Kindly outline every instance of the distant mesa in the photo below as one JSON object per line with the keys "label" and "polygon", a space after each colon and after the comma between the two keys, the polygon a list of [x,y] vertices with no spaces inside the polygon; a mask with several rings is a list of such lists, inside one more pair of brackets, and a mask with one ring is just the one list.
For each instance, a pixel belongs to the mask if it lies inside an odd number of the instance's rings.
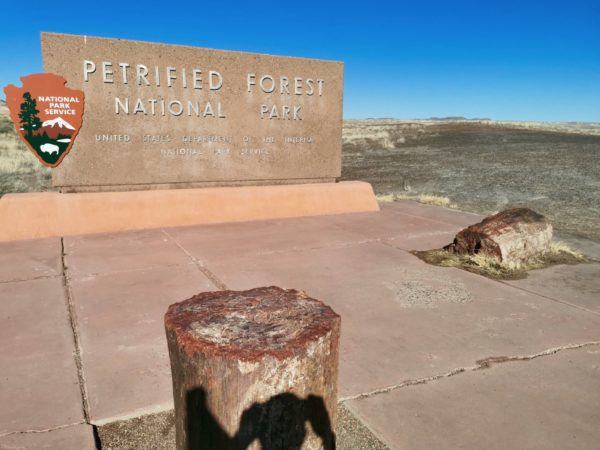
{"label": "distant mesa", "polygon": [[468,119],[462,116],[453,116],[441,117],[437,117],[433,116],[435,117],[431,117],[427,120],[438,121],[463,121],[468,120]]}
{"label": "distant mesa", "polygon": [[471,118],[467,118],[463,116],[447,116],[441,117],[433,116],[428,118],[411,118],[403,119],[399,118],[383,117],[368,117],[364,119],[359,119],[357,120],[374,121],[394,121],[415,122],[417,123],[422,121],[449,122],[473,122],[492,121],[492,118],[483,118],[477,117]]}
{"label": "distant mesa", "polygon": [[489,118],[470,118],[470,119],[463,116],[450,116],[446,117],[431,117],[427,120],[436,121],[491,121],[491,119]]}

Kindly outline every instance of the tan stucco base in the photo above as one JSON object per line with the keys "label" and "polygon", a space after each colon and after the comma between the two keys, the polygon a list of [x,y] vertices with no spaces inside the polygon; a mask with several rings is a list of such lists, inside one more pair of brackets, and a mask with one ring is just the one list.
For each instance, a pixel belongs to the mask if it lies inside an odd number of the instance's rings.
{"label": "tan stucco base", "polygon": [[379,207],[370,183],[354,181],[349,182],[291,185],[230,187],[119,192],[79,193],[32,193],[6,194],[0,200],[0,241],[74,235],[187,225],[246,221],[370,211],[378,211]]}

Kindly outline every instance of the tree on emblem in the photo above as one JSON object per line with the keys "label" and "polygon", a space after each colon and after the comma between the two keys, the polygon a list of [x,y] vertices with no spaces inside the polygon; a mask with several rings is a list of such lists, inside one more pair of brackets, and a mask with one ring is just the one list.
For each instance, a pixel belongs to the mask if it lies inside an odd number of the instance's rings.
{"label": "tree on emblem", "polygon": [[38,116],[39,110],[37,110],[37,104],[36,100],[32,98],[30,92],[26,92],[22,95],[25,101],[21,104],[20,109],[19,118],[21,119],[20,122],[24,129],[27,133],[27,137],[30,138],[32,137],[34,129],[39,128],[42,124]]}

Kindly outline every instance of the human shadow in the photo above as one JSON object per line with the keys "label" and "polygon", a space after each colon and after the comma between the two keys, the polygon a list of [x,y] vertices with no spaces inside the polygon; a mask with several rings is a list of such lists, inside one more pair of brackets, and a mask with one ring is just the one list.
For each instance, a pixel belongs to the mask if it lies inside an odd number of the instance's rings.
{"label": "human shadow", "polygon": [[325,404],[321,397],[310,395],[304,399],[290,393],[279,394],[262,403],[255,403],[243,412],[237,433],[232,437],[224,430],[208,408],[206,391],[201,387],[188,391],[186,399],[187,417],[186,429],[188,440],[187,450],[246,450],[256,439],[260,442],[262,450],[300,450],[306,438],[306,422],[309,422],[315,434],[320,438],[323,448],[327,450],[335,450],[335,436]]}

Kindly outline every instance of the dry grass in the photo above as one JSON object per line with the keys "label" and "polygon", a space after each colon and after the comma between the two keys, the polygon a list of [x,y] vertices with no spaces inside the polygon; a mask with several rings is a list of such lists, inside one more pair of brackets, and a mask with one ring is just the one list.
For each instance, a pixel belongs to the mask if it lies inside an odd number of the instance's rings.
{"label": "dry grass", "polygon": [[568,244],[558,241],[553,241],[550,245],[550,254],[557,255],[565,254],[573,257],[581,261],[585,261],[585,255],[579,251],[571,249]]}
{"label": "dry grass", "polygon": [[437,206],[450,207],[450,199],[446,197],[442,197],[429,194],[423,194],[419,196],[418,201],[423,204],[435,205]]}
{"label": "dry grass", "polygon": [[572,265],[588,261],[582,253],[570,248],[567,244],[560,242],[552,242],[547,252],[524,263],[518,264],[506,264],[494,257],[485,254],[467,255],[459,255],[450,253],[443,249],[438,249],[426,251],[417,251],[411,252],[424,261],[430,264],[445,267],[455,267],[485,276],[492,279],[499,279],[504,280],[525,278],[529,270],[541,269],[552,265],[561,264]]}
{"label": "dry grass", "polygon": [[393,202],[397,200],[397,198],[396,194],[377,194],[376,197],[377,201],[381,203],[389,203]]}
{"label": "dry grass", "polygon": [[24,145],[13,132],[8,133],[0,133],[0,196],[12,192],[19,192],[42,191],[46,190],[50,187],[51,169],[41,165],[37,159]]}
{"label": "dry grass", "polygon": [[387,203],[402,200],[409,200],[418,202],[423,204],[439,206],[448,208],[457,209],[457,205],[451,202],[449,198],[445,197],[437,196],[430,194],[404,193],[388,193],[386,194],[378,194],[376,197],[379,202]]}
{"label": "dry grass", "polygon": [[362,146],[373,146],[384,149],[393,149],[406,142],[406,137],[399,133],[396,126],[392,125],[367,125],[355,126],[344,124],[342,135],[343,144],[352,144]]}
{"label": "dry grass", "polygon": [[44,191],[50,189],[51,169],[41,165],[37,159],[25,146],[18,138],[14,130],[14,126],[8,116],[8,110],[4,102],[0,102],[0,197],[6,193],[17,192]]}
{"label": "dry grass", "polygon": [[560,122],[530,122],[508,121],[489,121],[490,125],[498,127],[509,127],[533,130],[541,130],[562,133],[578,134],[596,136],[600,135],[600,123],[581,123],[574,122],[570,123]]}
{"label": "dry grass", "polygon": [[391,130],[393,126],[408,128],[412,127],[431,128],[442,125],[481,124],[492,127],[505,127],[538,131],[546,131],[564,133],[596,136],[600,135],[600,123],[586,122],[529,122],[515,121],[471,120],[467,119],[461,120],[442,120],[420,119],[364,119],[344,120],[344,136],[348,136],[351,139],[355,138],[357,133],[350,133],[345,129],[361,128],[363,132],[361,137],[367,137],[372,130]]}

